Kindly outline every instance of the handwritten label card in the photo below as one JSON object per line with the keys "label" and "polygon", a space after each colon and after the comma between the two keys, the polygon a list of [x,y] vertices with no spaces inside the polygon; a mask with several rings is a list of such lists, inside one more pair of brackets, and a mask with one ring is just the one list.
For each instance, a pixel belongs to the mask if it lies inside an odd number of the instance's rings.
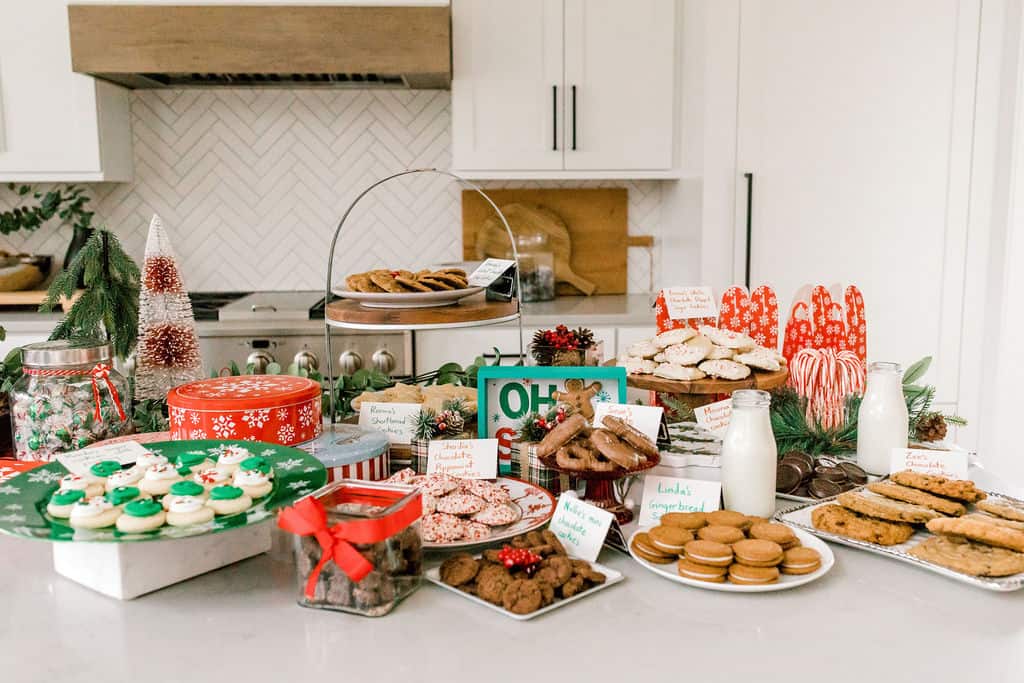
{"label": "handwritten label card", "polygon": [[123,465],[135,463],[140,456],[150,452],[145,447],[134,441],[123,441],[115,444],[62,453],[57,456],[57,460],[70,472],[81,476],[87,474],[91,465],[104,460],[116,461]]}
{"label": "handwritten label card", "polygon": [[498,439],[461,439],[455,440],[435,439],[430,441],[428,447],[427,474],[444,473],[457,477],[475,479],[491,479],[497,477],[497,457]]}
{"label": "handwritten label card", "polygon": [[731,399],[726,399],[721,401],[715,402],[707,405],[694,408],[694,412],[698,425],[719,437],[723,437],[728,427],[731,418],[732,408],[732,403]]}
{"label": "handwritten label card", "polygon": [[645,475],[641,508],[638,523],[641,528],[656,526],[663,514],[670,512],[694,512],[718,510],[720,506],[721,482],[659,476]]}
{"label": "handwritten label card", "polygon": [[565,547],[569,555],[592,562],[597,559],[614,517],[612,513],[584,502],[573,496],[562,494],[558,499],[555,511],[549,524],[549,528],[560,540]]}
{"label": "handwritten label card", "polygon": [[609,415],[619,417],[647,436],[653,443],[657,441],[662,416],[664,409],[661,407],[614,403],[597,403],[594,407],[594,416],[593,423],[595,427],[602,424],[603,417]]}
{"label": "handwritten label card", "polygon": [[358,426],[383,432],[387,435],[391,444],[409,444],[415,432],[416,419],[421,411],[421,404],[411,403],[397,403],[363,402],[360,407]]}
{"label": "handwritten label card", "polygon": [[499,277],[515,264],[515,260],[505,259],[488,258],[474,271],[468,276],[468,285],[475,287],[486,287],[490,285]]}
{"label": "handwritten label card", "polygon": [[899,448],[892,448],[890,472],[895,472],[907,470],[954,479],[968,479],[968,455],[966,451],[945,451],[925,449]]}
{"label": "handwritten label card", "polygon": [[711,287],[703,286],[695,286],[691,287],[672,287],[662,290],[668,315],[673,320],[685,320],[695,318],[710,318],[717,317],[718,311]]}

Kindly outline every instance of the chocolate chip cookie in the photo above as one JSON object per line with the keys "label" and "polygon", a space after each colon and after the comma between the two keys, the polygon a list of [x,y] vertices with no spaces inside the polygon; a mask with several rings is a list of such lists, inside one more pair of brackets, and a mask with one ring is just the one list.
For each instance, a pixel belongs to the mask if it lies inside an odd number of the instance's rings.
{"label": "chocolate chip cookie", "polygon": [[927,507],[943,514],[958,517],[967,513],[964,505],[955,501],[928,493],[928,492],[887,481],[881,481],[867,484],[868,490],[888,498]]}
{"label": "chocolate chip cookie", "polygon": [[859,540],[886,546],[898,545],[907,541],[914,533],[913,527],[908,523],[887,521],[865,516],[836,504],[829,504],[815,508],[812,512],[812,522],[816,529]]}
{"label": "chocolate chip cookie", "polygon": [[928,522],[927,526],[928,530],[938,535],[951,536],[961,536],[970,540],[1019,552],[1024,552],[1024,532],[973,519],[940,518]]}
{"label": "chocolate chip cookie", "polygon": [[943,477],[906,470],[894,473],[890,477],[891,481],[909,487],[926,491],[934,494],[972,503],[985,499],[988,495],[976,487],[972,481],[966,480],[954,480]]}
{"label": "chocolate chip cookie", "polygon": [[921,523],[940,517],[939,513],[931,509],[918,505],[907,503],[860,491],[842,493],[837,498],[837,502],[844,507],[867,516],[898,522]]}
{"label": "chocolate chip cookie", "polygon": [[1024,504],[1013,500],[998,498],[990,498],[978,502],[977,506],[979,509],[1002,518],[1019,522],[1024,522]]}
{"label": "chocolate chip cookie", "polygon": [[923,560],[967,574],[975,576],[989,576],[993,577],[1013,575],[1024,571],[1024,554],[1003,548],[986,545],[955,537],[936,536],[928,539],[909,550],[909,554]]}

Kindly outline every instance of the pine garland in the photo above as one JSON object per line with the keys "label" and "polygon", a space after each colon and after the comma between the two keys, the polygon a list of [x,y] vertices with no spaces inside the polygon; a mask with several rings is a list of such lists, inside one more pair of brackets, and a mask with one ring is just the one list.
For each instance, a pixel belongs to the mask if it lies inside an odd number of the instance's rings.
{"label": "pine garland", "polygon": [[77,338],[106,338],[112,345],[115,356],[125,358],[134,350],[137,340],[137,330],[140,272],[134,261],[126,254],[117,238],[107,229],[97,229],[74,258],[55,278],[49,288],[46,299],[40,307],[40,312],[51,312],[62,298],[72,299],[80,277],[85,283],[84,291],[50,335],[51,340]]}

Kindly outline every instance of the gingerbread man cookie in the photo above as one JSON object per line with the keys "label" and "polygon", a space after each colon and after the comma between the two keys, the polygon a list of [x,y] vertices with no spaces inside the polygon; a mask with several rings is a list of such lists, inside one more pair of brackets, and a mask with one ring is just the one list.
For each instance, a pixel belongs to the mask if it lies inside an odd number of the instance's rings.
{"label": "gingerbread man cookie", "polygon": [[568,379],[565,383],[565,390],[552,392],[552,397],[557,401],[567,404],[589,421],[593,419],[594,413],[591,399],[601,391],[602,387],[601,382],[593,382],[586,386],[583,379]]}

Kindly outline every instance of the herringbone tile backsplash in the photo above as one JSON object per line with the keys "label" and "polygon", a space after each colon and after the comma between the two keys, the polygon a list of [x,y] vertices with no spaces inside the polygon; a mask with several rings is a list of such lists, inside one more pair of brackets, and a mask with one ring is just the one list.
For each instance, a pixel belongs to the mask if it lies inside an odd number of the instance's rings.
{"label": "herringbone tile backsplash", "polygon": [[[154,212],[160,214],[171,237],[189,290],[228,290],[321,289],[324,284],[328,241],[342,212],[359,192],[380,178],[408,167],[450,167],[450,93],[442,91],[209,90],[139,90],[131,95],[136,180],[128,184],[98,183],[91,187],[97,222],[114,230],[131,254],[141,259],[149,221]],[[341,238],[335,268],[341,273],[387,265],[418,265],[461,258],[460,187],[440,176],[418,175],[383,185],[361,202]],[[506,181],[486,183],[485,187],[566,187],[627,186],[629,193],[629,229],[634,234],[658,234],[662,190],[658,181],[578,181],[527,183]],[[64,255],[71,227],[49,225],[30,235],[16,234],[0,239],[0,248]],[[650,259],[646,249],[629,250],[629,291],[647,292],[651,278]],[[0,189],[0,207],[9,208],[17,199],[6,188]]]}

